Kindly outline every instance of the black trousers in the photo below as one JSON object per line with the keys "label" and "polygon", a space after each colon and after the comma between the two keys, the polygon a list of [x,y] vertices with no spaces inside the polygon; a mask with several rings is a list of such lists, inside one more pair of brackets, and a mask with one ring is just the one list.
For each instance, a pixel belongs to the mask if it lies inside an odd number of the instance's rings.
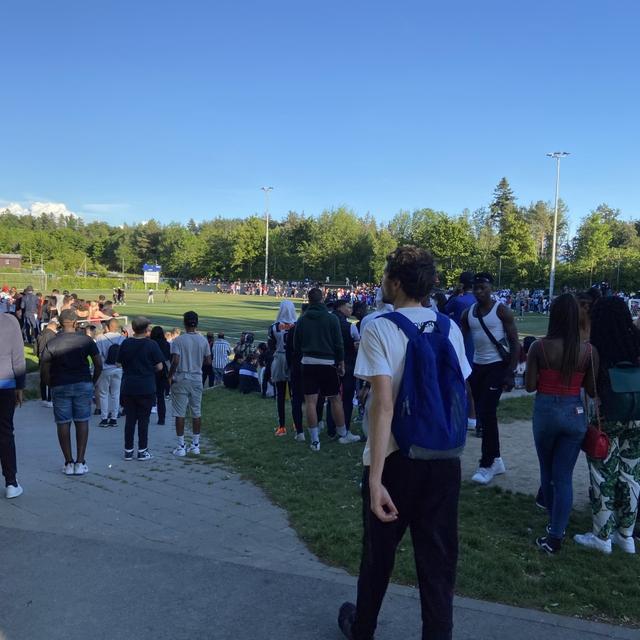
{"label": "black trousers", "polygon": [[165,396],[167,388],[167,379],[164,370],[156,373],[156,394],[155,398],[156,402],[158,421],[164,422],[166,417],[166,407]]}
{"label": "black trousers", "polygon": [[14,433],[13,420],[15,408],[15,389],[0,389],[0,462],[6,486],[8,486],[16,483],[17,466]]}
{"label": "black trousers", "polygon": [[134,449],[134,437],[136,426],[138,427],[138,450],[143,450],[147,448],[148,444],[148,430],[150,414],[155,398],[153,394],[146,395],[121,395],[121,402],[125,410],[125,449],[130,450]]}
{"label": "black trousers", "polygon": [[503,390],[503,381],[509,365],[500,362],[484,365],[474,364],[469,381],[475,405],[477,419],[482,429],[482,453],[480,463],[480,467],[491,467],[495,458],[500,457],[500,449],[497,410]]}
{"label": "black trousers", "polygon": [[358,586],[356,619],[352,627],[353,640],[373,640],[378,616],[394,565],[396,549],[408,527],[411,532],[420,594],[423,627],[422,640],[451,640],[453,624],[453,601],[458,551],[458,503],[460,487],[460,459],[442,460],[411,460],[396,452],[386,459],[382,480],[400,514],[394,523],[382,523],[370,510],[369,467],[365,468],[363,480],[363,516],[364,528],[362,556]]}
{"label": "black trousers", "polygon": [[42,374],[40,374],[40,392],[42,401],[51,401],[51,390],[42,379]]}
{"label": "black trousers", "polygon": [[[353,368],[347,369],[344,376],[341,379],[341,390],[342,402],[345,419],[345,426],[349,431],[353,409],[353,399],[356,386],[356,379],[353,373]],[[331,405],[329,404],[327,408],[327,433],[330,437],[336,434],[336,425],[331,412]]]}
{"label": "black trousers", "polygon": [[285,426],[285,399],[287,386],[288,384],[291,400],[292,416],[296,432],[303,433],[303,426],[302,407],[303,401],[302,384],[296,385],[293,381],[283,381],[275,383],[277,407],[279,426]]}

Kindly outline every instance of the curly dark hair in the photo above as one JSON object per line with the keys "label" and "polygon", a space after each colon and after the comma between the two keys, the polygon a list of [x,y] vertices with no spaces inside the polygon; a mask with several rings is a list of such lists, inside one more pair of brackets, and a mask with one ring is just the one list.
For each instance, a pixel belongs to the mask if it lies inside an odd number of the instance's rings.
{"label": "curly dark hair", "polygon": [[594,305],[591,312],[591,328],[590,341],[598,351],[600,358],[600,369],[598,377],[598,386],[608,385],[608,376],[604,375],[607,369],[620,362],[627,361],[636,364],[640,358],[640,330],[634,325],[629,308],[622,298],[612,296],[600,298]]}
{"label": "curly dark hair", "polygon": [[416,246],[407,245],[399,247],[387,256],[387,262],[385,271],[388,278],[398,280],[405,294],[415,300],[420,300],[427,296],[433,287],[436,271],[434,259],[431,253]]}

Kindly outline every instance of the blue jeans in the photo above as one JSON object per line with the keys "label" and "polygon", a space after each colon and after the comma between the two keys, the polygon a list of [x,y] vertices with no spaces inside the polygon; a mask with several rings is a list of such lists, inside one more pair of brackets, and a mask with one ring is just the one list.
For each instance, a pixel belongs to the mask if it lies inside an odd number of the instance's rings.
{"label": "blue jeans", "polygon": [[586,431],[586,418],[580,396],[557,396],[538,393],[535,402],[533,418],[533,433],[540,467],[541,485],[550,519],[550,535],[561,540],[566,529],[573,503],[572,475]]}
{"label": "blue jeans", "polygon": [[89,420],[91,416],[91,405],[94,389],[94,385],[90,382],[79,382],[63,385],[51,387],[51,393],[53,404],[54,416],[56,424],[65,424],[73,422],[85,422]]}

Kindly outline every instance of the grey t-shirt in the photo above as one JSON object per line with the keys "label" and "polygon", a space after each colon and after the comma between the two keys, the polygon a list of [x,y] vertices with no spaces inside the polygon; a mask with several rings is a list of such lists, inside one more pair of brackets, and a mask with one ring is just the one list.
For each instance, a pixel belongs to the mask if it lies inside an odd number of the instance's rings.
{"label": "grey t-shirt", "polygon": [[209,345],[207,339],[203,336],[197,333],[183,333],[171,342],[171,354],[177,354],[179,357],[179,361],[174,378],[175,381],[189,380],[202,382],[202,369],[204,358],[210,356]]}

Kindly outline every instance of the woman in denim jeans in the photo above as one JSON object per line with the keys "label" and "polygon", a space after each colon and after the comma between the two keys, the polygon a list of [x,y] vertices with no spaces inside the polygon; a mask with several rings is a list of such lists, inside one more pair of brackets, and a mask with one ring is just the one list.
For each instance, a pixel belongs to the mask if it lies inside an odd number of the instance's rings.
{"label": "woman in denim jeans", "polygon": [[572,294],[563,294],[554,300],[551,306],[547,335],[532,345],[527,357],[526,391],[537,391],[533,417],[533,432],[540,468],[542,490],[550,519],[546,536],[537,537],[536,544],[542,551],[552,554],[560,550],[573,503],[572,475],[586,431],[586,418],[581,393],[582,386],[591,397],[596,393],[592,371],[597,370],[597,352],[590,344],[580,341],[579,304]]}

